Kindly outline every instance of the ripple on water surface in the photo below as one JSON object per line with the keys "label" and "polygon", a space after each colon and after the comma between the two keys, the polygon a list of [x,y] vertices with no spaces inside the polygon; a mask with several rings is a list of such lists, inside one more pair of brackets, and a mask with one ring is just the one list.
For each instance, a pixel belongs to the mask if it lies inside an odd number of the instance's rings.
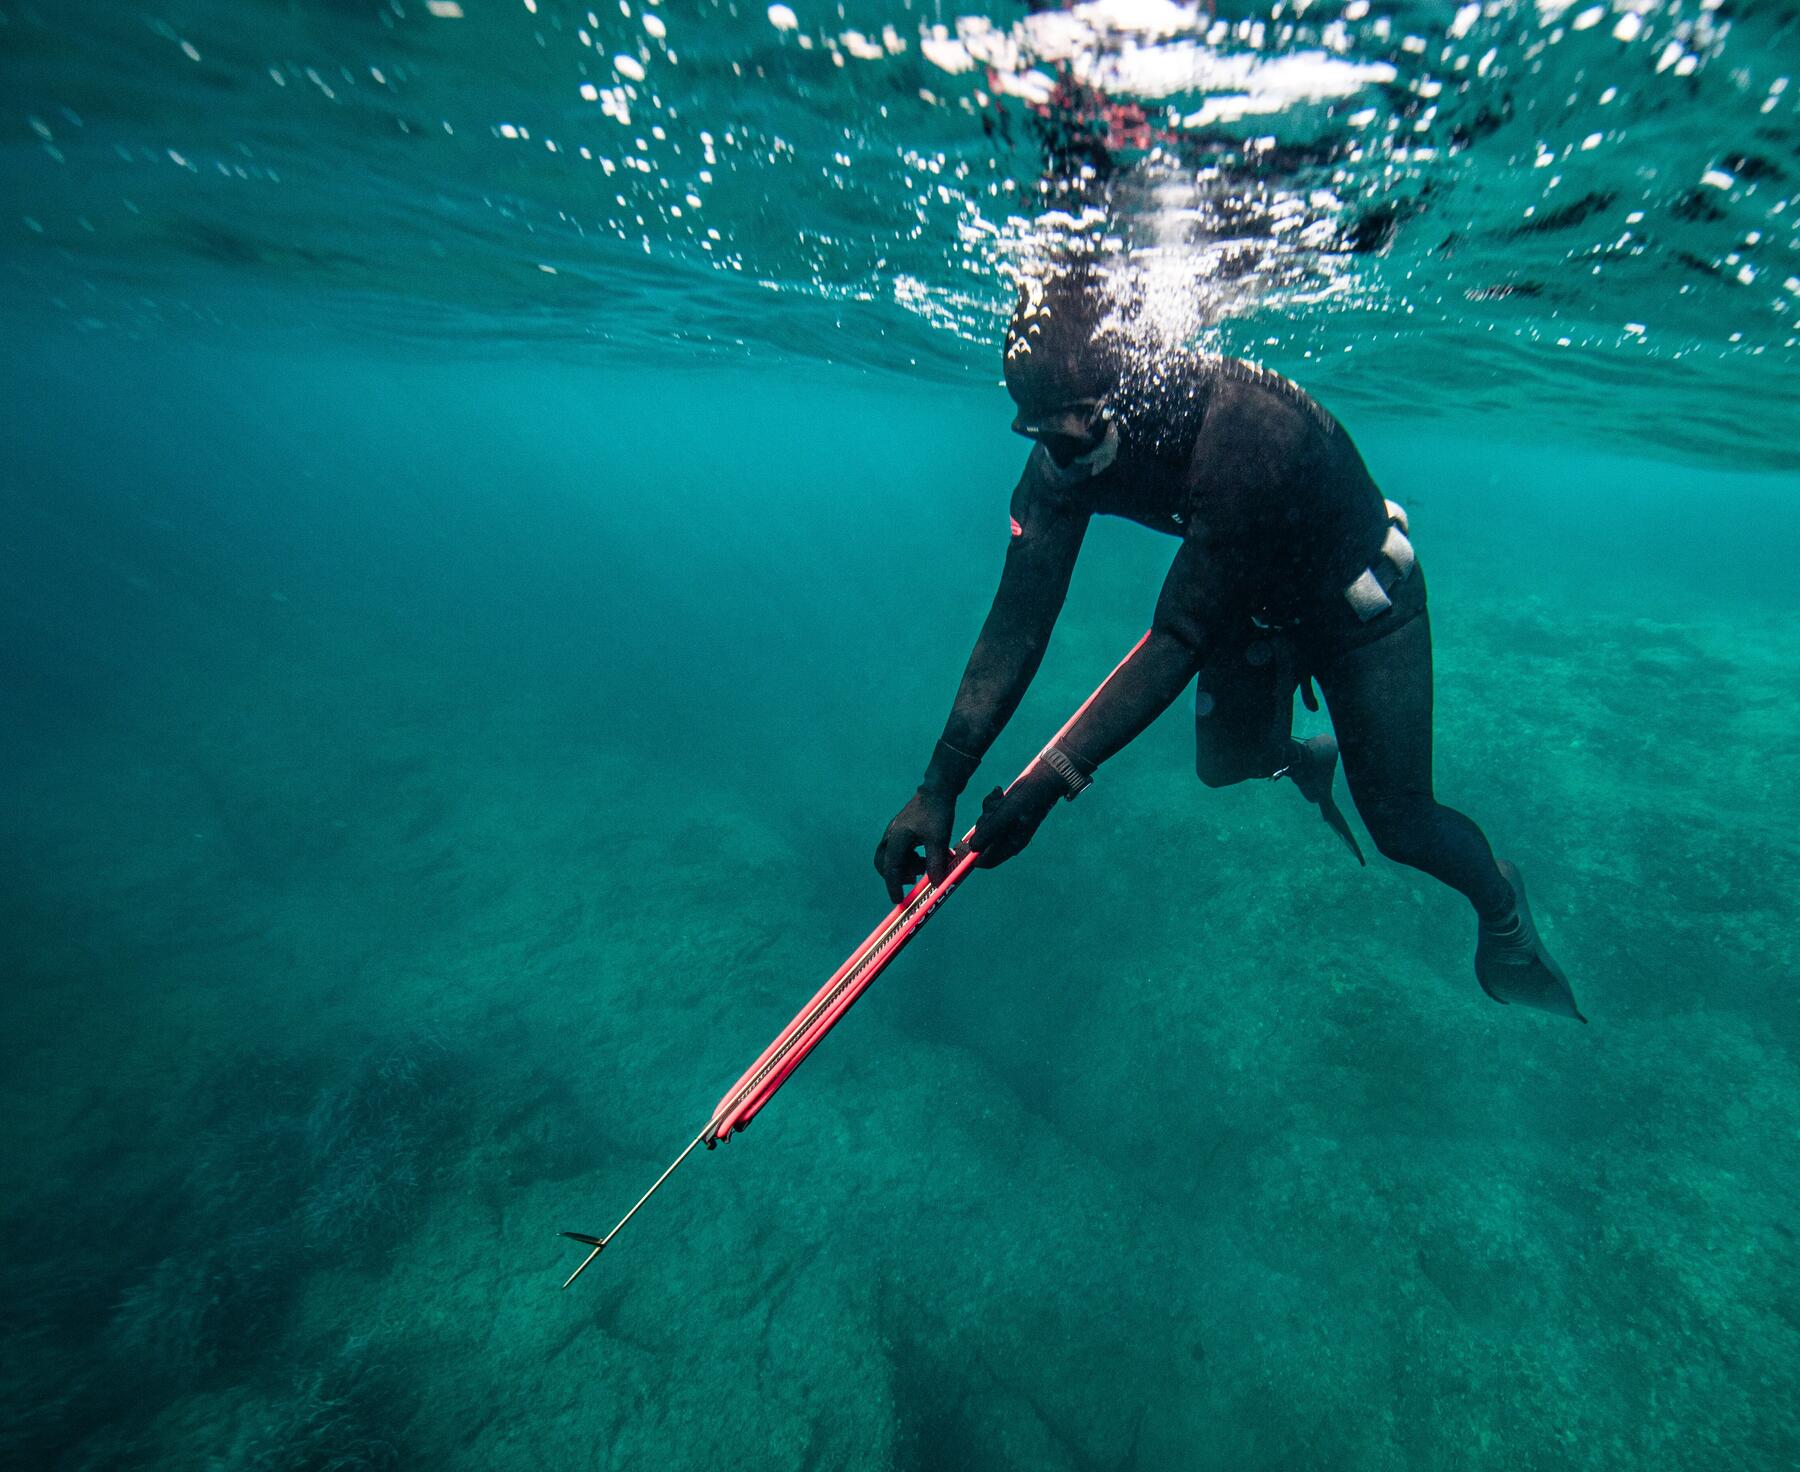
{"label": "ripple on water surface", "polygon": [[1793,403],[1800,287],[1792,177],[1800,147],[1791,64],[1800,30],[1785,8],[1687,0],[1201,5],[1139,0],[954,14],[937,5],[511,0],[337,0],[321,5],[170,3],[149,12],[89,2],[49,10],[1,9],[10,107],[5,278],[17,305],[92,332],[345,330],[405,343],[735,359],[797,354],[936,377],[991,378],[1013,278],[1053,241],[1082,238],[1164,285],[1188,335],[1294,373],[1337,400],[1393,410],[1490,409],[1576,433],[1755,465],[1799,464],[1782,413],[1743,414],[1744,402]]}

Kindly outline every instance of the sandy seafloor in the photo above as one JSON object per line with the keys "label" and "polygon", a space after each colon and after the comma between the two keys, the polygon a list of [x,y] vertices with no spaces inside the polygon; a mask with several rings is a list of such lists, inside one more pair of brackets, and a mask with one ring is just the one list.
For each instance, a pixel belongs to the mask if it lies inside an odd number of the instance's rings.
{"label": "sandy seafloor", "polygon": [[[0,454],[0,742],[5,1281],[0,1461],[26,1467],[602,1469],[1792,1468],[1800,1458],[1800,1011],[1795,994],[1800,661],[1793,478],[1561,449],[1518,422],[1347,422],[1389,494],[1406,503],[1431,584],[1439,673],[1439,787],[1526,868],[1538,915],[1593,1021],[1589,1028],[1489,1004],[1470,973],[1473,925],[1460,898],[1380,859],[1359,871],[1283,784],[1209,793],[1195,781],[1185,700],[1000,873],[977,875],[743,1138],[692,1159],[573,1291],[562,1227],[603,1232],[701,1125],[718,1095],[886,907],[869,853],[924,762],[994,584],[1017,463],[1002,397],[803,369],[606,375],[560,366],[133,348],[95,341],[15,356]],[[1116,523],[1093,532],[1051,659],[981,780],[1008,778],[1142,630],[1173,544]]]}

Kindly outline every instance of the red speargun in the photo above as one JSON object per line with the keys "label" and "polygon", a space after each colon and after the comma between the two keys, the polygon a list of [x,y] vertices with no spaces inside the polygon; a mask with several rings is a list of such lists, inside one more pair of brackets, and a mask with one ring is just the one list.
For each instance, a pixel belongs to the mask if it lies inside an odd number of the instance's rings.
{"label": "red speargun", "polygon": [[[707,1124],[636,1203],[603,1238],[565,1230],[561,1235],[589,1246],[592,1250],[562,1285],[567,1289],[696,1147],[704,1143],[709,1150],[749,1124],[808,1055],[953,892],[976,863],[979,854],[967,847],[975,831],[972,827],[952,854],[954,862],[943,880],[934,886],[926,875],[850,955],[718,1103]],[[1145,634],[1047,744],[1053,747],[1071,728],[1144,641]],[[1043,757],[1040,751],[1007,789],[1029,774]]]}

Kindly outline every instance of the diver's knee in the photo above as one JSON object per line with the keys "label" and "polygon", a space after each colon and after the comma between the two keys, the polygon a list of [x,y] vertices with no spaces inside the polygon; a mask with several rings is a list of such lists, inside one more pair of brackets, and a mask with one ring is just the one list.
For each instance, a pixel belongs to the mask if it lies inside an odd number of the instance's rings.
{"label": "diver's knee", "polygon": [[1201,688],[1195,698],[1196,774],[1205,786],[1215,789],[1236,785],[1252,778],[1269,776],[1283,763],[1279,759],[1272,761],[1260,734],[1246,729],[1243,714],[1229,715],[1221,712],[1214,695]]}
{"label": "diver's knee", "polygon": [[1402,799],[1358,803],[1358,810],[1379,852],[1393,862],[1415,867],[1431,845],[1434,803]]}
{"label": "diver's knee", "polygon": [[1203,785],[1214,790],[1239,784],[1259,775],[1266,777],[1267,773],[1258,773],[1237,754],[1201,751],[1196,757],[1196,774]]}

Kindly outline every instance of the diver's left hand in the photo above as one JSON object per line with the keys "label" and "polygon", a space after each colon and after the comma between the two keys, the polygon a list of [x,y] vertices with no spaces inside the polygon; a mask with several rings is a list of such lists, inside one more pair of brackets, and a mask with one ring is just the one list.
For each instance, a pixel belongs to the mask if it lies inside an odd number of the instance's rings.
{"label": "diver's left hand", "polygon": [[994,869],[1024,849],[1056,802],[1069,792],[1061,776],[1039,763],[1008,789],[996,788],[984,799],[981,816],[968,843],[977,856],[976,868]]}

